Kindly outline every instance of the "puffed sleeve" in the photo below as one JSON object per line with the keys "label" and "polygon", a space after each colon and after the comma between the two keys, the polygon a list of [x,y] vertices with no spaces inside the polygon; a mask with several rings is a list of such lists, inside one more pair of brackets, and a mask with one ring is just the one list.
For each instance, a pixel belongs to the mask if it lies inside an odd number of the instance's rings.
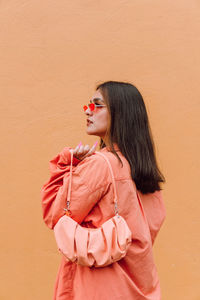
{"label": "puffed sleeve", "polygon": [[[81,161],[79,161],[74,158],[73,162],[71,194],[70,205],[71,217],[80,224],[81,224],[90,211],[106,192],[111,182],[105,178],[109,178],[109,171],[106,167],[106,163],[103,158],[94,154]],[[65,214],[64,208],[66,208],[66,204],[69,184],[70,172],[70,153],[69,149],[65,149],[65,158],[63,152],[50,161],[50,170],[51,176],[47,183],[44,184],[41,191],[43,215],[44,221],[49,228],[53,229],[59,218]]]}
{"label": "puffed sleeve", "polygon": [[[43,218],[47,226],[51,227],[52,225],[51,209],[57,193],[59,189],[63,184],[63,179],[66,172],[69,172],[70,168],[71,160],[70,147],[65,147],[63,150],[52,159],[51,159],[49,163],[50,177],[48,181],[43,185],[41,190],[42,204]],[[73,158],[73,169],[79,162],[80,164],[81,160],[79,160],[74,157]]]}

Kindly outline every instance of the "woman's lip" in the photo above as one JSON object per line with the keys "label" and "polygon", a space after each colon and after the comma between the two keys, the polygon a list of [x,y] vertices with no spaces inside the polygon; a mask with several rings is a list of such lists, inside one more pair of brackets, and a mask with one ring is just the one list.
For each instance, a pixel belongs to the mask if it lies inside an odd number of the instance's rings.
{"label": "woman's lip", "polygon": [[86,125],[89,126],[93,123],[89,121],[87,121]]}

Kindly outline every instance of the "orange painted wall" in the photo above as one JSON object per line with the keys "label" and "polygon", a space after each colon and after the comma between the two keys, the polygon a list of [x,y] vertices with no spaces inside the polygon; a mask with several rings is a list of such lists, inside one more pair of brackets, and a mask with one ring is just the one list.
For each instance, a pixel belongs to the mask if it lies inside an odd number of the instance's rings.
{"label": "orange painted wall", "polygon": [[40,190],[49,177],[49,160],[66,146],[76,146],[80,141],[91,144],[98,139],[85,134],[86,123],[82,107],[92,95],[96,84],[106,80],[130,81],[137,86],[143,95],[147,108],[154,137],[159,165],[167,180],[163,192],[167,213],[167,217],[155,243],[154,254],[160,278],[163,300],[200,300],[199,274],[200,268],[199,255],[200,251],[199,234],[200,227],[199,206],[199,146],[200,126],[199,122],[200,104],[200,5],[199,1],[173,0],[166,1],[150,0],[98,0],[79,0],[75,1],[35,0],[1,0],[0,5],[0,41],[1,149],[1,211],[0,300],[48,300],[52,298],[53,287],[60,260],[52,231],[45,226],[42,220]]}

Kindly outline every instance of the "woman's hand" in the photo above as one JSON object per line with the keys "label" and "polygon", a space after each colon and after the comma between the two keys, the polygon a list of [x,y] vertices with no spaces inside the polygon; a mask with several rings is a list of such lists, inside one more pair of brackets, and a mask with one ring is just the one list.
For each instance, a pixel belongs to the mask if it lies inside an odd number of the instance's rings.
{"label": "woman's hand", "polygon": [[90,156],[95,152],[96,148],[98,142],[97,142],[91,147],[91,149],[89,145],[85,145],[85,146],[80,143],[75,149],[70,149],[70,152],[73,151],[73,156],[78,159],[81,160],[85,159],[86,157]]}

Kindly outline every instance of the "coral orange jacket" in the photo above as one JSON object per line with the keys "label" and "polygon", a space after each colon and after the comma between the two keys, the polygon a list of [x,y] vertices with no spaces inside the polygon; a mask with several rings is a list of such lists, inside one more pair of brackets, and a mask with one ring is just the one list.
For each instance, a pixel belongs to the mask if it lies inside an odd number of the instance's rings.
{"label": "coral orange jacket", "polygon": [[[166,212],[161,191],[157,191],[153,193],[143,194],[136,190],[136,186],[131,176],[129,163],[119,150],[115,143],[115,149],[123,163],[123,168],[116,156],[105,147],[99,151],[104,153],[110,161],[113,171],[115,179],[118,199],[118,209],[119,213],[126,221],[133,234],[132,243],[128,250],[127,254],[123,259],[108,266],[100,268],[80,266],[67,260],[63,255],[61,258],[61,262],[55,283],[53,300],[60,300],[161,300],[160,282],[154,260],[152,246],[163,222],[166,216]],[[71,196],[70,209],[72,213],[71,217],[76,221],[83,226],[95,228],[99,226],[114,215],[113,194],[113,188],[109,169],[106,161],[101,156],[93,154],[81,161],[73,157],[72,189]],[[66,176],[69,180],[70,160],[70,147],[65,147],[59,154],[50,161],[50,178],[43,186],[41,191],[43,216],[44,221],[49,228],[53,229],[59,218],[65,214],[66,202],[63,191],[68,189],[68,180],[63,186],[63,177]]]}

